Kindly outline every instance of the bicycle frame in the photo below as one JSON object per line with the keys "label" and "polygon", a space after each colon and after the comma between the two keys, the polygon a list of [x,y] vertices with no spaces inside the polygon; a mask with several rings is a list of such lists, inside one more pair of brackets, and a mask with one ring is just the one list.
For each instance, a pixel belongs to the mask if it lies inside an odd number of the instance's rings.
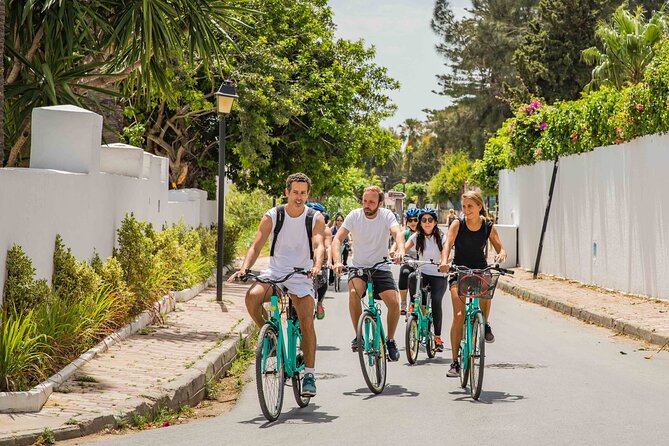
{"label": "bicycle frame", "polygon": [[[368,355],[368,362],[371,367],[373,364],[373,356],[378,354],[381,350],[381,341],[385,346],[386,338],[384,328],[381,319],[381,313],[380,306],[375,301],[371,274],[368,270],[367,275],[367,299],[368,297],[367,307],[364,311],[368,312],[377,322],[375,325],[375,329],[373,339],[373,346],[366,344],[363,350],[374,353]],[[365,328],[366,332],[365,340],[370,339],[368,335],[370,328],[368,323]]]}
{"label": "bicycle frame", "polygon": [[[287,351],[286,348],[286,341],[282,327],[281,320],[281,313],[279,307],[279,299],[275,284],[272,287],[272,295],[270,301],[270,318],[264,323],[273,325],[278,334],[279,350],[281,353],[277,359],[279,368],[283,367],[285,372],[285,376],[290,378],[302,371],[306,365],[303,364],[297,365],[297,342],[302,340],[302,334],[299,328],[299,320],[292,314],[294,310],[289,296],[288,298],[288,308],[286,320]],[[267,356],[267,340],[264,340],[263,349],[263,357]],[[263,373],[265,373],[264,366],[265,365],[263,361]]]}
{"label": "bicycle frame", "polygon": [[433,319],[431,309],[431,292],[429,300],[427,299],[425,307],[425,314],[423,314],[422,307],[423,294],[422,281],[422,274],[420,266],[417,267],[415,272],[416,282],[416,289],[412,299],[414,306],[413,314],[417,316],[418,321],[417,322],[418,327],[417,338],[420,341],[424,344],[429,335],[428,330],[428,325],[433,322]]}
{"label": "bicycle frame", "polygon": [[466,338],[466,342],[461,341],[461,347],[463,350],[463,364],[460,366],[466,370],[469,364],[469,359],[471,355],[472,349],[473,323],[478,313],[481,313],[484,322],[485,324],[485,318],[479,305],[479,298],[471,298],[467,297],[466,302],[465,320]]}

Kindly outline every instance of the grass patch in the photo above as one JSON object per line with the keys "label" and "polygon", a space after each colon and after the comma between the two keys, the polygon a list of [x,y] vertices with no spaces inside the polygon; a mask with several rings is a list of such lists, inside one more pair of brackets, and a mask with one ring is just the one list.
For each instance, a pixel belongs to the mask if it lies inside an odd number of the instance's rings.
{"label": "grass patch", "polygon": [[75,378],[74,377],[74,381],[81,382],[93,383],[97,383],[98,382],[96,378],[89,376],[79,376]]}
{"label": "grass patch", "polygon": [[52,430],[48,428],[44,428],[44,429],[40,435],[35,443],[37,445],[52,445],[56,443],[55,436]]}

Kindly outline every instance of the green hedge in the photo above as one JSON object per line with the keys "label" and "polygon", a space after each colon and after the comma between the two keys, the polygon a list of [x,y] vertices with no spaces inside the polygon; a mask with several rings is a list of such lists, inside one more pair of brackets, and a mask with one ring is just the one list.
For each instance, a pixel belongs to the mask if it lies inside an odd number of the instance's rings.
{"label": "green hedge", "polygon": [[618,90],[606,87],[594,92],[584,93],[581,99],[575,101],[557,102],[552,105],[545,105],[540,98],[518,108],[514,117],[507,120],[486,145],[483,159],[476,162],[470,180],[489,193],[496,193],[499,170],[532,164],[540,160],[550,160],[556,157],[588,152],[597,147],[619,144],[641,136],[669,132],[669,40],[665,40],[652,63],[646,71],[644,82]]}

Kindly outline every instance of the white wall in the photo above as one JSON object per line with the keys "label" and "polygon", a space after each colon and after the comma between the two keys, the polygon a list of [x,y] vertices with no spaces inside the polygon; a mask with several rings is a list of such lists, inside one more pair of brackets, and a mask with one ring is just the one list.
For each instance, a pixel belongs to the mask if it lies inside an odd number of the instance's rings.
{"label": "white wall", "polygon": [[[560,159],[552,206],[544,242],[540,271],[617,290],[669,299],[669,215],[669,176],[667,172],[669,165],[669,135],[651,135],[619,145],[601,148],[584,154],[568,156]],[[553,161],[544,161],[533,165],[500,172],[499,192],[500,208],[499,223],[519,225],[519,265],[533,269],[546,205],[553,166]]]}
{"label": "white wall", "polygon": [[[141,149],[125,145],[100,146],[100,135],[96,138],[91,136],[93,131],[101,132],[95,113],[69,106],[38,109],[33,112],[31,168],[0,168],[0,244],[0,299],[4,288],[6,255],[13,244],[19,244],[33,261],[37,278],[52,279],[52,258],[56,234],[60,234],[77,259],[90,259],[95,249],[103,258],[111,255],[120,223],[126,214],[132,212],[138,220],[149,221],[159,230],[165,222],[172,223],[182,219],[191,226],[208,225],[216,222],[216,202],[206,202],[206,192],[192,189],[182,192],[168,191],[168,159],[146,153]],[[59,170],[74,164],[66,159],[72,155],[77,159],[76,170],[89,173],[76,173]],[[58,142],[57,153],[51,145],[52,140]],[[86,144],[91,154],[87,155],[81,150]],[[41,168],[32,168],[37,159]],[[71,146],[62,142],[70,140]]]}

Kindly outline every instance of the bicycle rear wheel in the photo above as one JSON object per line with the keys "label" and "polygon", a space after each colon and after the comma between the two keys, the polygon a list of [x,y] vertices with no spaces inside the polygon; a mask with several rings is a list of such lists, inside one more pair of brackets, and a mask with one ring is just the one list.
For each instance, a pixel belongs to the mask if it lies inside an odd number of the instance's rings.
{"label": "bicycle rear wheel", "polygon": [[[469,370],[471,366],[471,362],[468,355],[467,350],[468,350],[467,343],[467,321],[463,325],[463,334],[458,353],[458,360],[460,367],[459,376],[462,389],[467,386],[469,375]],[[465,358],[467,363],[465,368]]]}
{"label": "bicycle rear wheel", "polygon": [[410,315],[408,319],[406,324],[405,335],[405,349],[408,362],[413,365],[416,361],[418,354],[420,345],[419,338],[418,328],[417,317],[416,315]]}
{"label": "bicycle rear wheel", "polygon": [[376,394],[381,393],[385,387],[386,379],[386,347],[383,340],[376,338],[378,331],[377,322],[370,312],[364,311],[359,320],[357,330],[358,350],[360,363],[365,381],[370,390]]}
{"label": "bicycle rear wheel", "polygon": [[471,395],[476,400],[479,398],[482,388],[485,360],[485,327],[483,315],[481,313],[477,313],[476,318],[474,319],[472,331],[472,350],[470,360]]}
{"label": "bicycle rear wheel", "polygon": [[436,349],[434,329],[434,325],[432,320],[430,316],[428,316],[427,324],[427,328],[426,349],[428,358],[433,359],[436,355]]}
{"label": "bicycle rear wheel", "polygon": [[283,402],[284,380],[284,371],[283,364],[279,360],[281,353],[277,332],[274,326],[267,324],[262,327],[260,332],[256,349],[256,382],[259,401],[264,416],[270,421],[275,421],[279,416],[281,412]]}

